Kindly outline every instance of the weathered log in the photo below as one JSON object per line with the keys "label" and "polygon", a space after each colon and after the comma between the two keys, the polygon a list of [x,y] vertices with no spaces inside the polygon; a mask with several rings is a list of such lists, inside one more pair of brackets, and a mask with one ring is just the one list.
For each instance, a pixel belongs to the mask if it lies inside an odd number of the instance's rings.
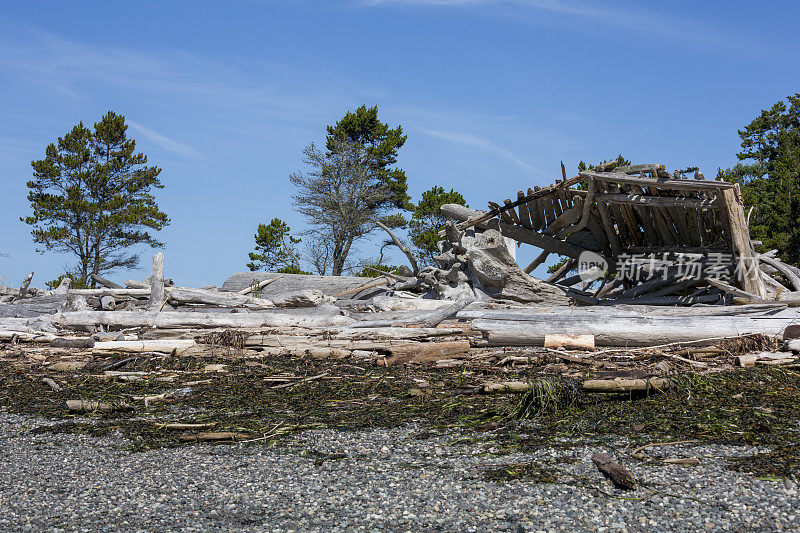
{"label": "weathered log", "polygon": [[323,292],[316,289],[305,289],[275,296],[271,299],[275,306],[280,307],[298,308],[299,307],[315,307],[327,301],[333,301],[336,299],[331,296],[326,296]]}
{"label": "weathered log", "polygon": [[[602,316],[591,317],[541,313],[522,321],[479,319],[473,321],[472,328],[482,332],[485,343],[491,346],[542,346],[547,334],[566,334],[570,335],[591,334],[595,336],[595,343],[599,346],[652,346],[675,342],[702,342],[708,339],[730,338],[748,334],[762,333],[771,336],[779,336],[786,326],[797,321],[796,316],[763,318],[755,317],[724,316],[706,317],[642,316],[638,317]],[[716,341],[709,339],[708,344]]]}
{"label": "weathered log", "polygon": [[20,286],[18,293],[18,298],[25,298],[27,293],[34,274],[34,272],[30,272],[24,279]]}
{"label": "weathered log", "polygon": [[361,285],[365,283],[365,278],[352,276],[326,276],[295,274],[283,274],[264,272],[239,272],[228,278],[222,286],[220,290],[224,292],[237,292],[252,286],[253,282],[258,282],[274,279],[276,280],[260,290],[260,297],[270,299],[278,295],[308,289],[317,289],[330,296]]}
{"label": "weathered log", "polygon": [[123,288],[122,286],[111,281],[96,274],[91,274],[90,277],[97,284],[107,288],[118,289]]}
{"label": "weathered log", "polygon": [[196,345],[195,340],[138,340],[136,341],[113,341],[95,342],[92,348],[92,354],[119,353],[129,353],[156,352],[169,353],[175,350],[181,351]]}
{"label": "weathered log", "polygon": [[150,297],[148,305],[148,310],[156,310],[161,308],[165,301],[164,292],[163,272],[164,266],[164,256],[162,252],[159,252],[153,256],[152,263],[152,273],[150,279]]}
{"label": "weathered log", "polygon": [[72,348],[85,349],[93,347],[96,341],[90,337],[75,337],[73,338],[57,337],[50,342],[52,348]]}
{"label": "weathered log", "polygon": [[389,346],[390,356],[378,360],[378,365],[385,366],[395,366],[405,364],[411,362],[434,362],[443,359],[459,359],[469,357],[469,353],[470,345],[469,341],[451,341],[449,342],[434,342]]}
{"label": "weathered log", "polygon": [[593,335],[576,335],[554,334],[545,335],[544,342],[544,348],[557,349],[563,348],[570,349],[591,350],[595,350],[595,340]]}
{"label": "weathered log", "polygon": [[612,460],[607,454],[597,452],[592,457],[592,461],[601,473],[612,481],[615,486],[620,489],[635,490],[636,486],[636,480],[631,472]]}
{"label": "weathered log", "polygon": [[5,330],[0,330],[0,341],[11,342],[50,342],[57,337],[53,334],[33,331]]}
{"label": "weathered log", "polygon": [[793,286],[796,291],[800,291],[800,277],[787,265],[776,259],[767,256],[761,255],[759,259],[777,270],[786,277]]}
{"label": "weathered log", "polygon": [[254,287],[260,292],[263,288],[284,276],[283,273],[277,277],[263,280],[237,292],[242,295],[248,294],[254,291]]}
{"label": "weathered log", "polygon": [[173,328],[196,327],[200,328],[281,327],[297,326],[302,327],[322,327],[343,326],[353,323],[353,319],[327,311],[316,309],[314,313],[297,314],[286,311],[269,311],[242,313],[211,313],[163,311],[165,312],[92,311],[68,312],[54,314],[52,319],[53,323],[65,328],[85,327],[101,325],[118,328],[145,327],[158,328]]}
{"label": "weathered log", "polygon": [[608,182],[621,184],[634,185],[645,187],[657,187],[663,189],[706,191],[723,190],[732,188],[734,184],[721,181],[707,181],[664,179],[657,179],[631,176],[621,173],[609,173],[593,171],[580,171],[579,176],[585,179],[592,178]]}
{"label": "weathered log", "polygon": [[64,310],[68,302],[68,297],[60,294],[52,294],[19,299],[12,303],[0,304],[0,317],[7,318],[26,318],[55,313]]}
{"label": "weathered log", "polygon": [[190,288],[182,287],[175,287],[168,292],[168,301],[175,305],[196,304],[200,304],[223,307],[237,307],[270,308],[275,306],[272,301],[265,299],[228,292],[222,292]]}
{"label": "weathered log", "polygon": [[99,402],[95,401],[75,400],[66,400],[66,406],[67,410],[73,412],[102,412],[107,413],[116,410],[130,410],[131,406],[125,403],[113,404]]}
{"label": "weathered log", "polygon": [[587,392],[598,393],[615,393],[642,392],[654,390],[664,390],[672,387],[673,383],[669,379],[663,378],[650,378],[648,379],[603,379],[587,380],[582,383],[582,389]]}
{"label": "weathered log", "polygon": [[220,441],[235,441],[245,439],[250,436],[244,433],[230,432],[201,432],[203,433],[180,435],[179,438],[182,442],[197,442]]}

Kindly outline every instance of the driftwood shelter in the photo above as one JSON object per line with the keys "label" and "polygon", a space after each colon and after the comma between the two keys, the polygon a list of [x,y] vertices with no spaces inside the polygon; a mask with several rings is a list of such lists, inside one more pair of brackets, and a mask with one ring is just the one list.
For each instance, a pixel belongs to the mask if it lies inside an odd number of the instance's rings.
{"label": "driftwood shelter", "polygon": [[[719,303],[726,295],[756,301],[765,299],[795,301],[800,287],[799,271],[775,258],[773,253],[757,254],[751,241],[738,184],[707,180],[698,172],[693,179],[683,179],[677,171],[671,175],[662,164],[641,164],[620,167],[602,166],[544,188],[537,187],[518,192],[515,199],[506,199],[502,204],[489,202],[489,211],[483,213],[452,205],[444,206],[445,213],[459,222],[455,228],[462,231],[472,227],[498,229],[503,236],[541,248],[543,252],[524,270],[529,273],[554,253],[570,259],[547,280],[565,288],[569,296],[583,304],[610,303],[674,304]],[[610,273],[593,293],[574,288],[589,275],[564,276],[576,268],[584,272],[593,265],[582,265],[588,258],[599,263]],[[785,277],[793,288],[786,288],[774,275]]]}

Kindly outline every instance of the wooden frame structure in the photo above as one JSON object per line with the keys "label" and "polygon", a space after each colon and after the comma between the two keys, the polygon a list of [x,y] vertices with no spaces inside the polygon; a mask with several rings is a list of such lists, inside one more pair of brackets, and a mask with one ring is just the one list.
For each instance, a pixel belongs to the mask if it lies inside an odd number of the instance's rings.
{"label": "wooden frame structure", "polygon": [[[587,250],[604,257],[613,272],[621,262],[637,254],[670,258],[684,257],[688,254],[702,259],[712,253],[723,254],[731,258],[730,271],[737,274],[729,279],[746,292],[759,298],[766,297],[764,281],[750,237],[738,184],[706,180],[698,173],[695,179],[684,179],[678,174],[670,175],[660,163],[609,168],[602,166],[546,187],[518,191],[516,199],[507,199],[501,204],[489,202],[490,211],[457,224],[461,230],[493,220],[505,236],[542,248],[543,252],[524,271],[529,272],[544,262],[549,254],[554,253],[576,260]],[[681,288],[686,289],[697,285],[680,278]],[[660,296],[677,293],[662,288]],[[629,294],[632,286],[618,289]]]}

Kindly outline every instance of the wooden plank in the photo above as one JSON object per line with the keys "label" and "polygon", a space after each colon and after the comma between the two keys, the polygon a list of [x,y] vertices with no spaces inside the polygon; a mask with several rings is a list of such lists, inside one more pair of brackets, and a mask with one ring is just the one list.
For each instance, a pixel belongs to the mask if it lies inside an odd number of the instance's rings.
{"label": "wooden plank", "polygon": [[544,230],[544,234],[554,235],[558,234],[560,231],[577,222],[580,216],[581,212],[577,205],[566,211]]}
{"label": "wooden plank", "polygon": [[[551,185],[543,189],[538,189],[534,191],[532,198],[536,198],[548,195],[560,188],[564,188],[565,189],[582,181],[584,179],[579,176],[574,177],[559,183]],[[497,211],[493,209],[488,212],[481,215],[479,219],[473,220],[467,220],[458,225],[458,229],[462,230],[475,225],[475,224],[494,218],[502,208],[497,207]],[[512,203],[512,207],[516,207],[516,203]],[[440,236],[444,236],[444,232],[440,232]]]}
{"label": "wooden plank", "polygon": [[615,227],[608,211],[608,207],[604,202],[598,201],[597,206],[603,228],[609,243],[613,256],[618,256],[621,252],[621,246],[620,246]]}
{"label": "wooden plank", "polygon": [[676,206],[694,208],[717,208],[717,202],[713,199],[706,199],[683,197],[676,197],[656,196],[636,194],[624,194],[602,193],[594,195],[597,200],[612,203],[626,204],[646,206],[669,207]]}
{"label": "wooden plank", "polygon": [[516,211],[513,206],[514,202],[507,198],[504,202],[506,209],[505,213],[506,213],[510,216],[513,223],[518,225],[520,224],[520,220]]}
{"label": "wooden plank", "polygon": [[545,225],[544,207],[541,199],[537,198],[528,203],[529,211],[531,215],[533,225],[533,229],[537,230],[541,230]]}
{"label": "wooden plank", "polygon": [[546,226],[548,226],[554,222],[558,218],[555,212],[553,195],[549,195],[542,198],[542,202],[544,209]]}
{"label": "wooden plank", "polygon": [[742,288],[747,292],[763,299],[766,295],[763,279],[760,277],[759,260],[753,249],[738,187],[717,192],[717,200],[721,204],[720,212],[726,227],[732,252],[739,264],[739,270],[738,275]]}
{"label": "wooden plank", "polygon": [[[507,212],[503,211],[499,211],[502,207],[498,204],[490,201],[488,203],[490,210],[498,211],[499,215],[500,219],[507,223],[513,223],[513,219],[511,217]],[[440,231],[440,236],[443,231],[444,230]]]}
{"label": "wooden plank", "polygon": [[689,180],[659,179],[636,177],[621,173],[617,173],[611,172],[607,173],[591,171],[583,171],[579,173],[579,177],[600,179],[608,182],[648,187],[653,186],[663,189],[674,190],[725,190],[733,188],[734,184],[721,181]]}
{"label": "wooden plank", "polygon": [[[519,205],[517,209],[518,211],[518,215],[521,225],[529,229],[533,229],[533,225],[530,214],[528,206],[528,202],[524,202]],[[519,190],[518,195],[518,200],[523,200],[526,196],[525,192]]]}

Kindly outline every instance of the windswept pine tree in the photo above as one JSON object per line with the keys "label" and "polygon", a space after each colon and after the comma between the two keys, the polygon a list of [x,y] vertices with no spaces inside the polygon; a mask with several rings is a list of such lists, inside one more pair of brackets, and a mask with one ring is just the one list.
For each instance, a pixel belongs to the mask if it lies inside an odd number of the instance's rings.
{"label": "windswept pine tree", "polygon": [[124,116],[109,111],[90,129],[81,122],[65,135],[46,147],[44,159],[32,162],[33,179],[27,183],[33,214],[20,220],[33,227],[31,233],[40,252],[51,251],[70,254],[77,258],[77,263],[69,273],[78,284],[86,284],[92,274],[101,275],[115,270],[136,268],[139,256],[130,249],[136,245],[144,244],[155,248],[164,246],[148,230],[159,231],[170,223],[168,216],[159,209],[153,192],[163,187],[159,178],[161,168],[147,165],[147,155],[135,152],[136,141],[128,137]]}

